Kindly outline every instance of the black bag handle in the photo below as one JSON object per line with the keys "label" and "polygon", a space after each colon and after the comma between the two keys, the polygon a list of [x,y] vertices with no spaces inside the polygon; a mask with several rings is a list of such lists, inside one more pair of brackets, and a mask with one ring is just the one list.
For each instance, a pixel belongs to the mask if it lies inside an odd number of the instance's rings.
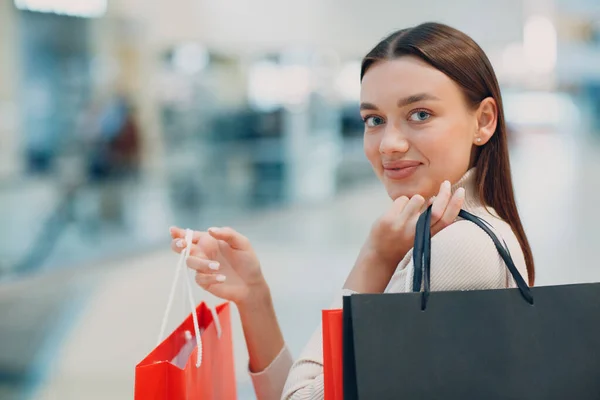
{"label": "black bag handle", "polygon": [[[413,292],[420,292],[422,282],[424,287],[421,304],[422,310],[425,310],[430,292],[431,238],[431,212],[432,206],[429,206],[425,212],[421,214],[417,222],[414,245],[413,254],[414,274],[413,279]],[[464,210],[461,210],[458,216],[475,224],[487,233],[490,237],[516,283],[521,294],[528,303],[533,305],[534,301],[530,288],[521,275],[515,265],[509,251],[508,246],[504,242],[504,246],[490,228],[488,222]]]}

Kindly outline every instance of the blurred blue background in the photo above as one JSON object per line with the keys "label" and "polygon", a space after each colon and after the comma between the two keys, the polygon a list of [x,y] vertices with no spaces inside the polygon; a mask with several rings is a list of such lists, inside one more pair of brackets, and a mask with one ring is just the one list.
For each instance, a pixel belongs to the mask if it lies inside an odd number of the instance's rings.
{"label": "blurred blue background", "polygon": [[[540,285],[600,280],[596,250],[600,183],[600,3],[596,0],[536,0],[458,1],[352,0],[285,2],[270,0],[209,2],[196,0],[0,0],[0,399],[132,399],[134,367],[154,346],[177,257],[170,253],[168,227],[174,225],[199,229],[228,224],[250,237],[260,255],[286,338],[296,356],[319,321],[320,312],[343,282],[374,219],[385,210],[388,201],[362,153],[362,122],[358,113],[360,58],[388,32],[430,20],[447,23],[468,33],[484,48],[494,65],[503,90],[518,203],[534,251]],[[236,365],[241,399],[254,398],[246,370],[247,357],[239,324],[234,313]],[[169,323],[172,328],[188,313],[182,294]],[[195,297],[217,305],[216,300],[197,289]]]}

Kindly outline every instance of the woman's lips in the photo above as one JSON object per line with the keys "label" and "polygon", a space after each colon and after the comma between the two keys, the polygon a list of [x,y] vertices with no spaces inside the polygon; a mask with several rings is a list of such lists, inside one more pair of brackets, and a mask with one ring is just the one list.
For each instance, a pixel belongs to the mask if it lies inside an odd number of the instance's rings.
{"label": "woman's lips", "polygon": [[419,166],[417,164],[416,166],[408,167],[397,169],[384,169],[384,175],[388,178],[394,180],[399,180],[407,178],[411,176],[416,170]]}
{"label": "woman's lips", "polygon": [[411,176],[422,163],[416,161],[402,160],[397,161],[383,163],[384,169],[384,176],[390,179],[395,180],[399,180],[407,178]]}

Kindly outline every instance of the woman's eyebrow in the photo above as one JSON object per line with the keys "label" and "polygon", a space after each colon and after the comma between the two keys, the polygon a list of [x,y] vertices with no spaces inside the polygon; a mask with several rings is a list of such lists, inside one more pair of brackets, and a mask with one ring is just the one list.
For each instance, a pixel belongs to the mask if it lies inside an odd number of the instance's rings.
{"label": "woman's eyebrow", "polygon": [[[433,95],[426,93],[420,93],[405,97],[397,101],[397,107],[401,108],[411,104],[422,101],[439,101],[440,99]],[[378,108],[375,104],[367,102],[360,103],[360,110],[378,110]]]}
{"label": "woman's eyebrow", "polygon": [[360,110],[378,110],[377,106],[371,103],[361,103],[360,106]]}
{"label": "woman's eyebrow", "polygon": [[441,100],[437,97],[433,95],[426,93],[418,93],[420,94],[411,95],[401,99],[397,102],[397,106],[400,108],[421,101],[429,100],[432,101],[437,101]]}

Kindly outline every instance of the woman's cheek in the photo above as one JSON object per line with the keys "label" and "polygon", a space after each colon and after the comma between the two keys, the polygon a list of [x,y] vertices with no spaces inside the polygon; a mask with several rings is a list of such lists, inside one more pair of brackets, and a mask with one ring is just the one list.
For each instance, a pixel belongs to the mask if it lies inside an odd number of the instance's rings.
{"label": "woman's cheek", "polygon": [[381,173],[381,163],[379,151],[379,142],[375,136],[371,135],[365,134],[364,143],[364,151],[367,158],[378,175],[382,174]]}

